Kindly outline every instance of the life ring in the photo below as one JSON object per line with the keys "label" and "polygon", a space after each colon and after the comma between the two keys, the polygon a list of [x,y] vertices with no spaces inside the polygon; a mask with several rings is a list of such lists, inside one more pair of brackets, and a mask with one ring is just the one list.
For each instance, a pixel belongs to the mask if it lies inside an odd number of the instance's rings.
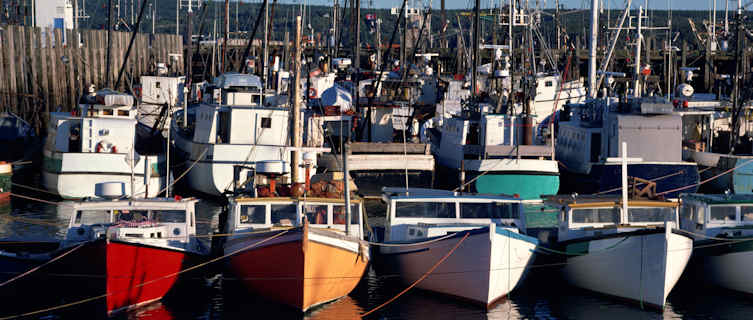
{"label": "life ring", "polygon": [[308,96],[310,99],[314,99],[317,98],[318,94],[317,90],[315,88],[311,87],[309,87],[308,92]]}
{"label": "life ring", "polygon": [[96,145],[95,152],[100,153],[104,152],[105,153],[117,153],[117,147],[113,144],[109,142],[102,140],[104,141],[101,141]]}
{"label": "life ring", "polygon": [[202,93],[201,89],[197,89],[197,101],[201,102],[202,100]]}

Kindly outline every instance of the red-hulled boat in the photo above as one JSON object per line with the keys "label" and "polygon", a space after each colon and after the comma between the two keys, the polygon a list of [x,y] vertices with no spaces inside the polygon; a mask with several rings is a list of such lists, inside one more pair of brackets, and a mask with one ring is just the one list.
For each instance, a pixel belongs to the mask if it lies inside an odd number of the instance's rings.
{"label": "red-hulled boat", "polygon": [[[210,251],[196,238],[194,208],[196,200],[162,199],[107,200],[95,200],[61,203],[58,208],[59,216],[70,216],[69,227],[64,241],[60,244],[60,248],[50,253],[48,262],[38,270],[13,285],[17,287],[28,286],[29,281],[48,281],[55,284],[56,288],[67,288],[62,295],[52,300],[59,305],[96,297],[92,300],[98,310],[105,310],[109,314],[159,300],[174,287],[186,268],[197,264],[204,260]],[[41,308],[48,304],[42,302],[34,307]],[[0,288],[5,292],[11,288]],[[24,257],[20,253],[17,258]]]}

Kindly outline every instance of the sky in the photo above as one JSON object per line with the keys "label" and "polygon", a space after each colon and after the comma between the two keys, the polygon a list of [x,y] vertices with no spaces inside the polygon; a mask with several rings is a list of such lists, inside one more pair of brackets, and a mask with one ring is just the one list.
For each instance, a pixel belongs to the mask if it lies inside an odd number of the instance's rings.
{"label": "sky", "polygon": [[[652,1],[648,1],[648,7],[652,9],[665,9],[670,6],[673,10],[707,10],[713,6],[713,0],[657,0]],[[361,0],[361,4],[362,8],[383,8],[398,7],[402,4],[402,0]],[[445,0],[447,9],[468,9],[472,8],[474,4],[474,0]],[[560,3],[567,8],[586,8],[590,7],[590,0],[560,0]],[[287,3],[299,3],[304,2],[313,5],[332,5],[335,0],[281,0],[278,2]],[[624,8],[625,1],[621,0],[600,0],[603,6],[608,6],[609,8],[618,9]],[[500,0],[480,0],[482,8],[488,8],[495,4],[499,4]],[[555,5],[555,0],[538,0],[544,8],[553,8]],[[439,9],[441,0],[408,0],[413,1],[423,2],[427,4],[431,1],[433,7]],[[717,0],[717,10],[725,10],[725,0]],[[633,0],[633,7],[640,5],[645,6],[646,0]],[[734,10],[737,5],[737,1],[732,0],[729,4],[730,10]],[[245,2],[260,2],[260,0],[239,0]],[[753,1],[753,0],[742,0],[743,4]],[[536,0],[529,0],[532,7]],[[340,0],[341,5],[345,1],[350,0]],[[505,2],[508,0],[501,0]]]}

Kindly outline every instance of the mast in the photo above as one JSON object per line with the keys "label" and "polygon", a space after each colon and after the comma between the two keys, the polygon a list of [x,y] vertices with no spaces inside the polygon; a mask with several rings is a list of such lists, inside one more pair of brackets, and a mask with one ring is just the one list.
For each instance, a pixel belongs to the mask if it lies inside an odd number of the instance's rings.
{"label": "mast", "polygon": [[743,31],[741,27],[743,21],[741,0],[738,0],[738,5],[736,21],[736,34],[737,40],[735,56],[735,75],[733,85],[733,115],[732,124],[733,128],[730,143],[730,154],[734,154],[736,145],[739,137],[740,123],[740,116],[742,109],[740,98],[740,84],[744,79],[744,72],[741,73],[742,53],[744,43],[743,38]]}
{"label": "mast", "polygon": [[479,32],[480,16],[480,0],[475,0],[473,32],[474,39],[473,44],[472,72],[472,76],[471,93],[475,97],[477,94],[477,75],[478,61],[479,55],[478,55],[480,36]]}
{"label": "mast", "polygon": [[296,17],[296,28],[294,61],[294,82],[292,86],[293,96],[293,143],[294,151],[292,152],[291,167],[292,183],[297,183],[300,176],[299,165],[299,149],[302,145],[302,136],[300,123],[301,103],[300,80],[301,82],[301,45],[302,19],[300,15]]}
{"label": "mast", "polygon": [[360,98],[359,94],[360,80],[360,0],[355,0],[354,17],[355,28],[354,43],[354,60],[353,60],[355,83],[355,107],[357,112],[361,111],[359,102]]}
{"label": "mast", "polygon": [[269,30],[269,6],[265,5],[263,9],[265,18],[264,25],[263,44],[262,75],[262,84],[263,88],[262,93],[268,88],[269,54],[268,46],[269,46],[268,40]]}
{"label": "mast", "polygon": [[352,214],[351,209],[349,177],[348,160],[348,156],[350,152],[350,143],[348,142],[343,145],[343,152],[342,156],[343,166],[343,173],[345,205],[346,213],[345,234],[350,236],[350,223]]}
{"label": "mast", "polygon": [[588,83],[589,85],[589,89],[588,93],[591,98],[595,98],[597,94],[596,79],[597,68],[596,65],[596,61],[598,34],[598,20],[599,0],[592,0],[591,7],[591,24],[589,48],[589,79]]}
{"label": "mast", "polygon": [[636,28],[637,34],[635,48],[635,60],[633,85],[634,93],[634,97],[640,97],[642,94],[642,90],[640,81],[641,63],[641,50],[643,37],[642,33],[642,29],[643,7],[639,6],[638,10],[637,29]]}
{"label": "mast", "polygon": [[227,58],[227,51],[229,32],[229,0],[225,0],[224,15],[224,37],[222,53],[221,71],[223,74],[226,70]]}
{"label": "mast", "polygon": [[108,26],[107,35],[106,70],[105,78],[106,76],[105,85],[108,87],[110,87],[112,83],[111,80],[111,58],[112,36],[112,26],[113,4],[113,0],[109,0],[108,7],[108,15],[107,20]]}

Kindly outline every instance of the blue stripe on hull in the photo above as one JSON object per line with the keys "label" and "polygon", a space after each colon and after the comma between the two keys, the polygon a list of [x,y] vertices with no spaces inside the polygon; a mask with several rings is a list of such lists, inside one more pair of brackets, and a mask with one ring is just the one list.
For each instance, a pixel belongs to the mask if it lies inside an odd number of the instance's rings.
{"label": "blue stripe on hull", "polygon": [[[629,164],[628,169],[628,176],[655,181],[657,194],[672,190],[672,192],[664,194],[664,198],[678,198],[680,193],[691,193],[696,192],[698,188],[697,184],[700,178],[697,165],[693,164]],[[562,187],[564,193],[575,192],[586,194],[592,194],[607,191],[611,191],[606,194],[620,194],[622,175],[621,165],[614,165],[594,164],[589,175],[574,174],[562,169],[563,179],[567,184]]]}

